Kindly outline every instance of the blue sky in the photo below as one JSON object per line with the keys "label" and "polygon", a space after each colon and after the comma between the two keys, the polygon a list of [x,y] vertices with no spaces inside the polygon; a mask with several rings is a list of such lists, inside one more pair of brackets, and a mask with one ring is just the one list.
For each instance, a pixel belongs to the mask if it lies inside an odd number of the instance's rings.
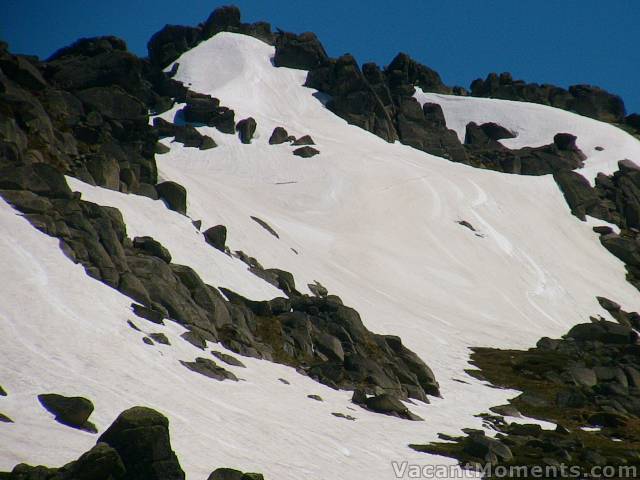
{"label": "blue sky", "polygon": [[[587,83],[597,85],[622,96],[629,112],[640,111],[640,46],[637,33],[640,26],[640,0],[441,0],[437,2],[426,0],[313,1],[309,0],[237,0],[233,3],[241,8],[244,21],[264,20],[281,29],[295,32],[315,31],[331,56],[351,52],[360,62],[371,61],[385,65],[401,50],[440,72],[446,84],[468,86],[473,79],[486,76],[490,72],[511,71],[515,78],[564,86],[577,83]],[[46,57],[56,50],[80,37],[112,34],[125,39],[131,50],[140,55],[146,55],[146,42],[151,35],[167,23],[194,25],[204,20],[215,7],[230,3],[207,0],[113,0],[109,1],[77,0],[3,0],[3,12],[0,18],[0,37],[10,44],[12,51]]]}

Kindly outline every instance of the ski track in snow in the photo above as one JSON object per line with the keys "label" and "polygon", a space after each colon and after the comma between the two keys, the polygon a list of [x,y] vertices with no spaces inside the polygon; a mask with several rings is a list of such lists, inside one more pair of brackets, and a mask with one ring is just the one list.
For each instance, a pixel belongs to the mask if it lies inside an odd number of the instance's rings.
{"label": "ski track in snow", "polygon": [[[445,398],[409,407],[426,422],[410,422],[367,412],[349,403],[350,392],[334,391],[296,373],[292,368],[242,357],[247,369],[227,367],[245,381],[217,382],[189,371],[178,362],[208,355],[179,338],[184,328],[169,321],[163,328],[133,316],[129,299],[91,278],[62,254],[57,242],[34,229],[4,202],[0,202],[0,223],[7,234],[0,240],[3,285],[0,304],[0,382],[9,395],[0,399],[0,409],[17,423],[0,425],[0,471],[21,462],[59,466],[77,457],[94,444],[97,436],[58,425],[38,403],[35,395],[49,392],[90,397],[97,408],[91,418],[102,432],[122,410],[134,405],[147,405],[169,416],[172,444],[189,479],[202,479],[219,466],[264,472],[267,479],[394,479],[391,460],[452,465],[455,461],[411,451],[406,444],[434,441],[438,432],[457,433],[462,427],[482,427],[475,415],[514,396],[515,392],[491,388],[465,374],[470,346],[529,348],[542,336],[557,336],[596,313],[603,313],[594,296],[605,295],[629,310],[640,310],[638,292],[625,281],[624,265],[602,248],[590,222],[582,223],[572,216],[552,178],[507,175],[448,162],[400,144],[389,144],[331,114],[304,84],[306,72],[272,66],[273,48],[251,37],[222,32],[181,56],[177,76],[197,92],[210,93],[235,110],[237,120],[253,115],[259,127],[250,146],[207,126],[198,128],[220,144],[214,150],[200,151],[165,141],[172,151],[157,158],[161,178],[173,180],[188,188],[188,218],[167,210],[161,202],[93,187],[69,177],[69,184],[87,200],[121,209],[130,237],[149,234],[166,245],[176,262],[192,266],[208,284],[227,287],[253,299],[269,299],[282,293],[250,273],[244,264],[208,246],[190,222],[201,218],[204,229],[217,224],[227,225],[229,247],[256,257],[266,268],[277,267],[293,272],[300,291],[316,279],[358,311],[371,331],[398,336],[434,370]],[[615,127],[553,108],[515,102],[417,93],[418,100],[441,103],[449,126],[463,136],[466,122],[494,121],[518,132],[518,138],[502,142],[511,147],[546,145],[559,130],[577,134],[579,146],[588,154],[598,145],[606,150],[590,153],[584,173],[591,179],[599,170],[610,172],[621,157],[639,160],[640,143]],[[290,145],[267,145],[273,127],[282,125],[293,135],[311,134],[322,154],[307,160],[292,155]],[[141,334],[126,325],[128,318],[146,332],[163,331],[173,345],[145,346]],[[278,240],[249,218],[254,215],[269,223],[281,236]],[[477,228],[483,239],[455,222],[466,219]],[[357,416],[355,423],[331,416],[332,411]],[[324,403],[306,399],[311,392],[323,396]],[[181,105],[161,116],[171,121]]]}

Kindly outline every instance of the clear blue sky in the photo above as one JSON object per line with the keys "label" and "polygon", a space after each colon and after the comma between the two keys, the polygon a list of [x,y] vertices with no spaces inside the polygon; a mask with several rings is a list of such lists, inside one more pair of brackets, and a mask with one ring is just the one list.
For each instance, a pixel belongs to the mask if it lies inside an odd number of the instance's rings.
{"label": "clear blue sky", "polygon": [[244,21],[264,20],[281,29],[295,32],[315,31],[331,56],[351,52],[361,62],[372,61],[385,66],[398,51],[404,51],[439,72],[447,84],[468,86],[473,79],[486,76],[490,72],[511,71],[516,78],[565,86],[577,83],[598,85],[622,96],[629,112],[640,111],[640,0],[395,0],[354,1],[350,0],[237,0],[233,2],[195,0],[4,0],[0,17],[0,38],[9,42],[13,51],[46,57],[56,50],[80,37],[111,34],[124,38],[133,52],[146,56],[146,42],[151,35],[167,23],[194,25],[204,20],[216,6],[233,3],[241,8]]}

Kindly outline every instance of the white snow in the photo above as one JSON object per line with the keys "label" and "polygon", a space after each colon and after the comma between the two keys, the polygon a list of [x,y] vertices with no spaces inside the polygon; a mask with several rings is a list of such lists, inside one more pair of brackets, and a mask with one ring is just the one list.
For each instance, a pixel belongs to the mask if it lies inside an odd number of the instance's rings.
{"label": "white snow", "polygon": [[[97,406],[92,418],[102,432],[125,407],[148,404],[169,416],[173,446],[189,479],[205,478],[217,466],[264,472],[267,479],[394,479],[391,461],[450,465],[454,461],[414,452],[406,444],[434,441],[438,432],[456,434],[461,427],[482,427],[476,414],[507,401],[515,392],[491,388],[465,374],[470,346],[529,348],[542,336],[558,336],[593,314],[608,315],[596,302],[596,295],[606,296],[631,311],[640,309],[639,293],[626,282],[623,264],[605,251],[590,226],[572,216],[553,178],[506,175],[455,164],[399,144],[389,144],[331,114],[303,83],[307,72],[272,67],[273,48],[251,37],[222,32],[180,57],[177,77],[196,91],[210,93],[235,110],[237,119],[253,116],[259,125],[252,145],[242,145],[237,138],[203,126],[198,130],[214,138],[220,147],[202,152],[170,142],[171,152],[157,157],[161,176],[186,186],[190,219],[165,209],[160,202],[68,181],[87,200],[120,208],[131,235],[152,235],[170,249],[175,262],[193,266],[209,284],[228,287],[252,298],[269,298],[281,293],[251,274],[242,263],[206,245],[190,222],[201,218],[204,229],[219,223],[228,226],[228,246],[256,257],[266,268],[277,267],[293,272],[300,290],[316,279],[358,311],[371,331],[397,335],[431,366],[439,380],[444,398],[409,407],[426,422],[410,422],[367,412],[349,403],[350,393],[328,389],[279,364],[242,358],[248,369],[228,367],[245,382],[217,382],[186,370],[178,361],[208,355],[179,338],[182,328],[172,323],[160,328],[132,315],[128,298],[89,277],[61,253],[56,240],[41,234],[0,201],[0,225],[6,234],[0,237],[3,287],[0,291],[0,383],[10,395],[0,398],[0,410],[17,422],[0,426],[0,471],[21,462],[63,465],[94,445],[96,436],[60,426],[38,404],[36,394],[49,392],[88,396]],[[513,145],[544,145],[560,130],[577,134],[580,147],[602,145],[608,154],[634,159],[640,145],[611,126],[548,107],[493,100],[424,95],[424,100],[441,102],[449,125],[460,134],[468,121],[495,121],[520,133]],[[307,160],[292,155],[290,145],[267,145],[274,126],[284,126],[293,135],[311,134],[322,154]],[[148,347],[126,322],[129,318],[146,331],[165,331],[173,345]],[[250,218],[261,217],[281,235],[278,240]],[[594,154],[589,160],[602,169],[612,161]],[[357,416],[355,423],[331,416],[331,411]],[[456,223],[467,219],[482,237]],[[323,396],[324,403],[305,398],[311,392]],[[180,105],[162,116],[173,119]]]}

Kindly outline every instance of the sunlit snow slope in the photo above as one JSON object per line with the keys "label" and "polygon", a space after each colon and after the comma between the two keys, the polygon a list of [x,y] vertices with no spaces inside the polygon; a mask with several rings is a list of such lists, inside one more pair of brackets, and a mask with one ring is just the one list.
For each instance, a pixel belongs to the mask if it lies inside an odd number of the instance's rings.
{"label": "sunlit snow slope", "polygon": [[[293,272],[300,290],[316,279],[361,313],[365,325],[374,332],[397,335],[433,368],[445,398],[410,407],[427,421],[412,422],[370,413],[349,403],[350,393],[332,390],[296,373],[294,369],[246,358],[247,369],[229,367],[246,382],[217,382],[187,371],[177,360],[191,360],[202,353],[178,337],[183,328],[173,323],[161,328],[136,318],[129,309],[130,299],[91,279],[59,251],[56,241],[38,232],[4,203],[0,204],[0,226],[13,234],[0,236],[3,284],[0,292],[0,382],[10,395],[0,399],[0,409],[17,423],[0,427],[0,471],[23,461],[57,466],[76,458],[95,442],[96,436],[58,425],[39,405],[35,395],[48,392],[88,396],[97,407],[92,419],[102,431],[125,407],[145,404],[169,416],[173,446],[190,479],[204,479],[216,467],[225,466],[266,473],[266,479],[394,479],[391,460],[446,464],[452,461],[413,452],[406,444],[433,440],[438,433],[481,424],[473,415],[503,402],[515,393],[490,388],[464,374],[470,346],[529,347],[542,336],[557,336],[601,310],[595,298],[599,294],[621,303],[626,310],[640,310],[639,293],[625,281],[624,265],[604,250],[591,227],[572,216],[553,178],[509,175],[458,165],[399,144],[389,144],[331,114],[304,84],[306,72],[272,66],[273,48],[251,37],[222,32],[180,57],[177,77],[195,91],[211,94],[236,111],[236,120],[251,116],[257,120],[257,134],[250,146],[206,126],[198,130],[213,137],[220,147],[205,152],[168,142],[172,151],[157,158],[161,176],[187,187],[189,217],[203,220],[203,229],[220,223],[228,227],[228,246],[256,257],[267,268],[276,267]],[[603,146],[606,150],[589,158],[586,168],[608,170],[622,157],[638,158],[640,143],[613,127],[549,107],[495,100],[423,95],[420,100],[442,103],[449,126],[462,134],[467,121],[496,121],[520,134],[508,146],[543,145],[560,130],[577,134],[579,146]],[[169,248],[176,262],[194,267],[209,284],[227,287],[255,299],[277,297],[278,291],[247,271],[245,265],[206,245],[187,218],[166,209],[162,203],[89,186],[71,178],[69,184],[89,201],[121,208],[130,236],[151,235]],[[309,159],[293,156],[289,145],[269,146],[267,140],[275,126],[284,126],[293,135],[311,134],[322,154]],[[165,331],[173,345],[148,347],[126,323],[129,318],[147,332]],[[280,235],[277,239],[250,218],[253,214],[269,223]],[[331,411],[356,416],[354,423],[332,416]],[[461,219],[475,225],[478,235],[456,223]],[[311,392],[323,396],[324,403],[305,398]],[[181,105],[162,115],[171,121]]]}

